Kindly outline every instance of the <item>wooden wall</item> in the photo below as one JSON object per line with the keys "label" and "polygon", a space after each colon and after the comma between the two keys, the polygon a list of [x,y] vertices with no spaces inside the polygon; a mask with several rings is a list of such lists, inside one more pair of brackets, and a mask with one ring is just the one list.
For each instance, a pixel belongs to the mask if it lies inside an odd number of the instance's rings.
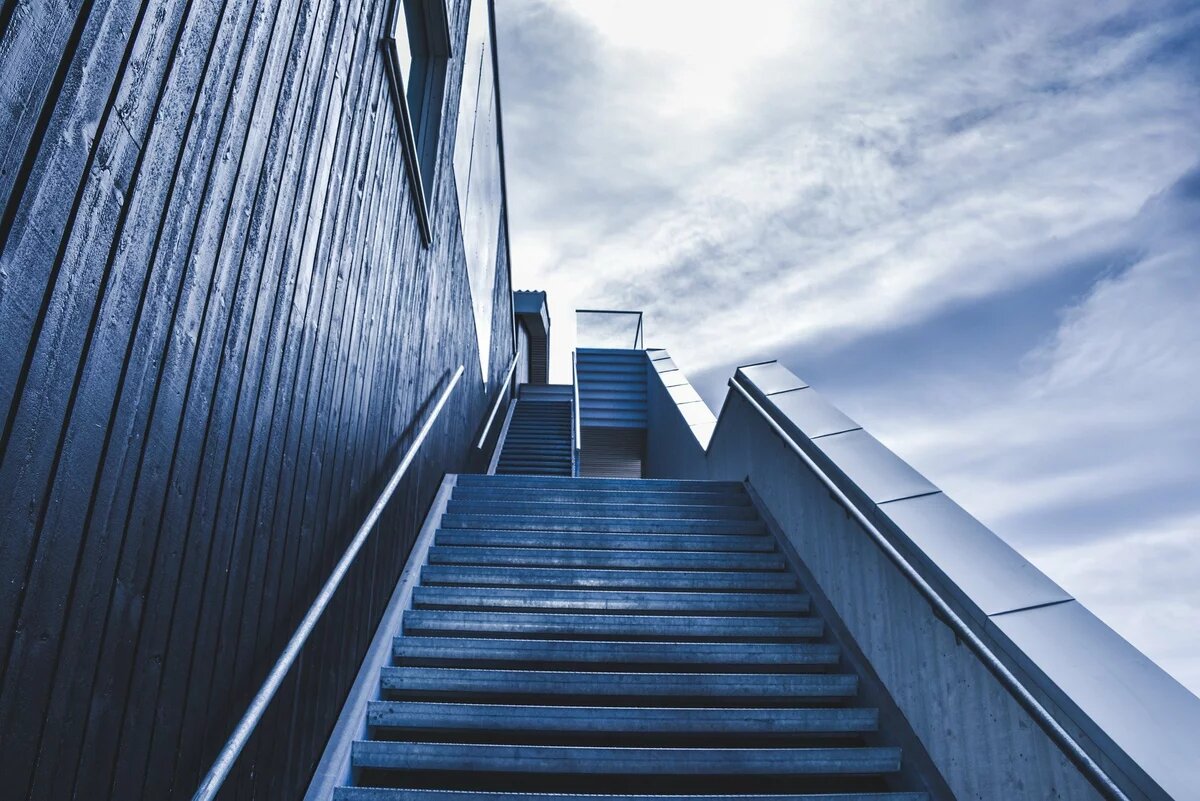
{"label": "wooden wall", "polygon": [[[227,785],[226,798],[291,798],[303,791],[441,475],[463,467],[490,401],[481,379],[451,164],[462,62],[452,62],[433,210],[434,243],[422,245],[379,44],[391,0],[0,0],[0,552],[0,794],[5,798],[188,798],[451,374],[462,363],[465,378]],[[507,250],[502,220],[490,362],[491,384],[506,371],[514,348]],[[454,0],[451,25],[455,42],[463,42],[469,1]]]}

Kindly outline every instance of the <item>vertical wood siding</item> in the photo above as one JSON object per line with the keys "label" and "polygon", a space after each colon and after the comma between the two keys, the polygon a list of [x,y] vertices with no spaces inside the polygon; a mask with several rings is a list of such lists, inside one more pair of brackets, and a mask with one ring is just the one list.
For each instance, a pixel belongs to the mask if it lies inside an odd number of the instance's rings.
{"label": "vertical wood siding", "polygon": [[[490,387],[482,384],[451,162],[462,61],[452,60],[432,212],[434,243],[422,246],[380,44],[392,0],[44,0],[0,0],[0,766],[4,798],[188,798],[454,370],[464,363],[464,379],[227,784],[228,798],[286,798],[302,792],[443,472],[461,470],[514,346],[507,249],[502,220],[491,332]],[[450,28],[461,53],[470,2],[455,0]]]}

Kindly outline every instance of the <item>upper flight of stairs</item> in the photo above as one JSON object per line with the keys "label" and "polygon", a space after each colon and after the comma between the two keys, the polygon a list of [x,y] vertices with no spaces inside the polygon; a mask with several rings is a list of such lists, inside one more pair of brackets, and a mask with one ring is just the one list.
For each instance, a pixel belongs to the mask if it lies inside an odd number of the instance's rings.
{"label": "upper flight of stairs", "polygon": [[367,708],[369,739],[354,742],[351,756],[356,786],[336,789],[338,801],[512,801],[512,793],[536,801],[584,801],[595,793],[643,801],[677,794],[732,801],[770,796],[781,801],[925,801],[927,795],[899,780],[902,752],[879,728],[879,712],[858,702],[859,677],[853,673],[740,483],[464,475],[457,478],[393,645],[392,661],[379,675],[381,698]]}
{"label": "upper flight of stairs", "polygon": [[573,468],[572,420],[573,387],[569,385],[539,385],[523,384],[503,441],[501,453],[495,472],[499,474],[515,474],[571,476]]}

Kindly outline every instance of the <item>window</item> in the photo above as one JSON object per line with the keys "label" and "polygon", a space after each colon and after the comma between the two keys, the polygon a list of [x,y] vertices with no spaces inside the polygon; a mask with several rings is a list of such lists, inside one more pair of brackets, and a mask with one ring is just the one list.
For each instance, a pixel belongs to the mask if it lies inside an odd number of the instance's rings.
{"label": "window", "polygon": [[432,204],[435,183],[443,102],[450,46],[445,0],[396,0],[391,35],[384,40],[391,83],[401,125],[403,145],[419,219],[426,245],[432,240],[429,209]]}
{"label": "window", "polygon": [[477,336],[481,370],[486,385],[490,358],[492,313],[503,201],[499,108],[493,58],[492,32],[489,0],[471,0],[463,62],[463,73],[453,157],[453,166]]}

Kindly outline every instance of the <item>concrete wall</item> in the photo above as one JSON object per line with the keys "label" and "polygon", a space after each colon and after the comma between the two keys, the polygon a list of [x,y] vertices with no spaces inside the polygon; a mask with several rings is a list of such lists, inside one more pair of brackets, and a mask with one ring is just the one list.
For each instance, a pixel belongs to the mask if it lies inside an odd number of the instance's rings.
{"label": "concrete wall", "polygon": [[1104,797],[973,649],[967,646],[808,464],[771,425],[772,420],[805,453],[949,607],[1131,799],[1200,799],[1200,782],[1193,768],[1200,753],[1200,701],[1086,610],[1077,601],[790,371],[774,362],[740,368],[734,380],[762,409],[731,388],[706,451],[698,454],[685,435],[681,413],[672,411],[665,381],[650,381],[650,446],[676,452],[647,454],[659,477],[708,475],[712,479],[746,480],[810,574],[816,593],[826,598],[956,797],[963,799],[1088,799]]}
{"label": "concrete wall", "polygon": [[708,468],[705,459],[704,448],[687,422],[660,375],[655,371],[654,362],[647,361],[647,411],[646,458],[643,467],[643,475],[648,478],[707,478]]}

